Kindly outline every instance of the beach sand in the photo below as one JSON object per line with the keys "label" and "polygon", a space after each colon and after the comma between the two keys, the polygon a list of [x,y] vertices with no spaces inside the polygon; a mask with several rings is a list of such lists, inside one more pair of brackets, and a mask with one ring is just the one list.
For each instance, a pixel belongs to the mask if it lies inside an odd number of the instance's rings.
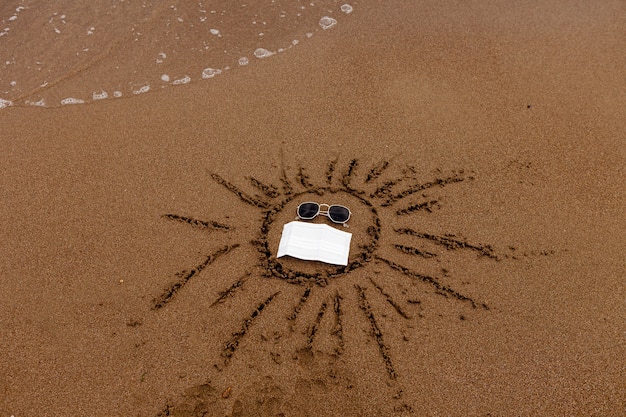
{"label": "beach sand", "polygon": [[[0,109],[0,279],[0,416],[549,416],[622,416],[626,414],[626,311],[624,210],[626,103],[626,12],[623,1],[578,2],[525,0],[518,2],[401,2],[351,3],[355,10],[344,16],[336,3],[338,25],[314,34],[290,50],[223,73],[211,79],[91,104],[44,108],[20,105]],[[346,204],[353,212],[347,231],[353,234],[349,268],[275,257],[283,224],[294,220],[299,201]],[[289,41],[295,29],[289,26],[272,40]]]}

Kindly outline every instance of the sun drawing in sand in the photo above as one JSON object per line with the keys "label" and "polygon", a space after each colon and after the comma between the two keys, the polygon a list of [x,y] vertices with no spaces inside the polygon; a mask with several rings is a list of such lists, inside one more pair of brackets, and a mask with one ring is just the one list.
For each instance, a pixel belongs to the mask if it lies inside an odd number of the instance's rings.
{"label": "sun drawing in sand", "polygon": [[[433,268],[442,257],[457,251],[472,252],[481,257],[497,260],[498,256],[490,246],[471,242],[461,237],[421,230],[416,220],[428,216],[443,207],[437,194],[452,188],[463,186],[474,179],[471,173],[455,171],[446,174],[439,172],[424,181],[410,168],[392,172],[388,160],[363,168],[356,159],[341,166],[336,159],[329,162],[319,183],[315,183],[302,166],[291,173],[286,169],[280,169],[276,179],[278,185],[263,182],[253,177],[242,178],[238,186],[214,172],[210,174],[212,180],[232,194],[241,202],[258,209],[258,229],[253,231],[247,241],[258,250],[258,263],[250,265],[246,274],[219,292],[212,306],[218,306],[237,294],[251,279],[268,284],[266,293],[259,292],[258,299],[233,325],[232,336],[224,342],[221,354],[225,367],[230,362],[254,325],[282,297],[289,309],[272,313],[280,315],[292,330],[299,320],[303,343],[302,349],[314,350],[321,332],[334,343],[332,355],[341,356],[350,342],[346,336],[346,326],[350,325],[344,312],[348,304],[361,315],[360,324],[377,347],[380,364],[389,379],[394,380],[398,376],[380,317],[388,314],[407,322],[423,316],[425,308],[441,300],[467,311],[484,311],[490,309],[485,302],[457,289],[453,279],[439,266]],[[340,266],[286,257],[277,258],[276,254],[284,224],[295,220],[297,205],[306,201],[344,205],[353,212],[347,231],[353,234],[348,265]],[[205,255],[200,263],[176,274],[176,281],[152,301],[153,310],[165,309],[168,304],[185,298],[186,287],[201,275],[210,276],[210,265],[220,258],[229,256],[245,243],[221,246]],[[175,214],[165,214],[166,219],[211,232],[229,232],[233,229],[227,224]],[[331,223],[322,215],[311,221]],[[303,310],[314,311],[304,318]]]}

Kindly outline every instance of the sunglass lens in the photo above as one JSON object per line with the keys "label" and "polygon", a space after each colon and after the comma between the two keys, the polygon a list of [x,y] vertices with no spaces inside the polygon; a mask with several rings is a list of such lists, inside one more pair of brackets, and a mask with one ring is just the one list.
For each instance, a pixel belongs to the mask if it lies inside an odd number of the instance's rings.
{"label": "sunglass lens", "polygon": [[318,204],[316,203],[303,203],[299,205],[298,210],[298,216],[303,219],[311,219],[315,217],[319,212],[320,208]]}
{"label": "sunglass lens", "polygon": [[329,207],[328,214],[329,218],[336,223],[344,223],[348,221],[350,216],[350,212],[348,208],[342,206],[334,205]]}

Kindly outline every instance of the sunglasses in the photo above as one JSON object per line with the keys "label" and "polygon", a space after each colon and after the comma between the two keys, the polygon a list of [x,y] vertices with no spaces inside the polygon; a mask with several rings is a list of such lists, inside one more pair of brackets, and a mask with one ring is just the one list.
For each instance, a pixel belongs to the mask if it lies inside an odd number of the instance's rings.
{"label": "sunglasses", "polygon": [[351,213],[348,208],[340,205],[335,205],[321,204],[314,202],[304,202],[299,205],[297,209],[297,217],[304,220],[310,220],[321,214],[327,216],[332,222],[344,225],[349,220]]}

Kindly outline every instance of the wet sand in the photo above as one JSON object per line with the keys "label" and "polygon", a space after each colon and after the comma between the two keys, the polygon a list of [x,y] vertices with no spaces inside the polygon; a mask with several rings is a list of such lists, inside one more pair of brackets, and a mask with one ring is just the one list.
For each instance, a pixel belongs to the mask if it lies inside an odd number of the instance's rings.
{"label": "wet sand", "polygon": [[[622,416],[626,411],[625,366],[624,203],[625,57],[626,14],[622,3],[523,2],[466,5],[429,2],[376,5],[355,4],[350,18],[289,51],[210,80],[123,99],[49,109],[18,107],[0,109],[1,196],[0,411],[6,416],[226,416],[531,415]],[[349,269],[275,257],[282,225],[294,219],[297,203],[309,200],[348,205],[353,212],[347,231],[353,233]]]}

